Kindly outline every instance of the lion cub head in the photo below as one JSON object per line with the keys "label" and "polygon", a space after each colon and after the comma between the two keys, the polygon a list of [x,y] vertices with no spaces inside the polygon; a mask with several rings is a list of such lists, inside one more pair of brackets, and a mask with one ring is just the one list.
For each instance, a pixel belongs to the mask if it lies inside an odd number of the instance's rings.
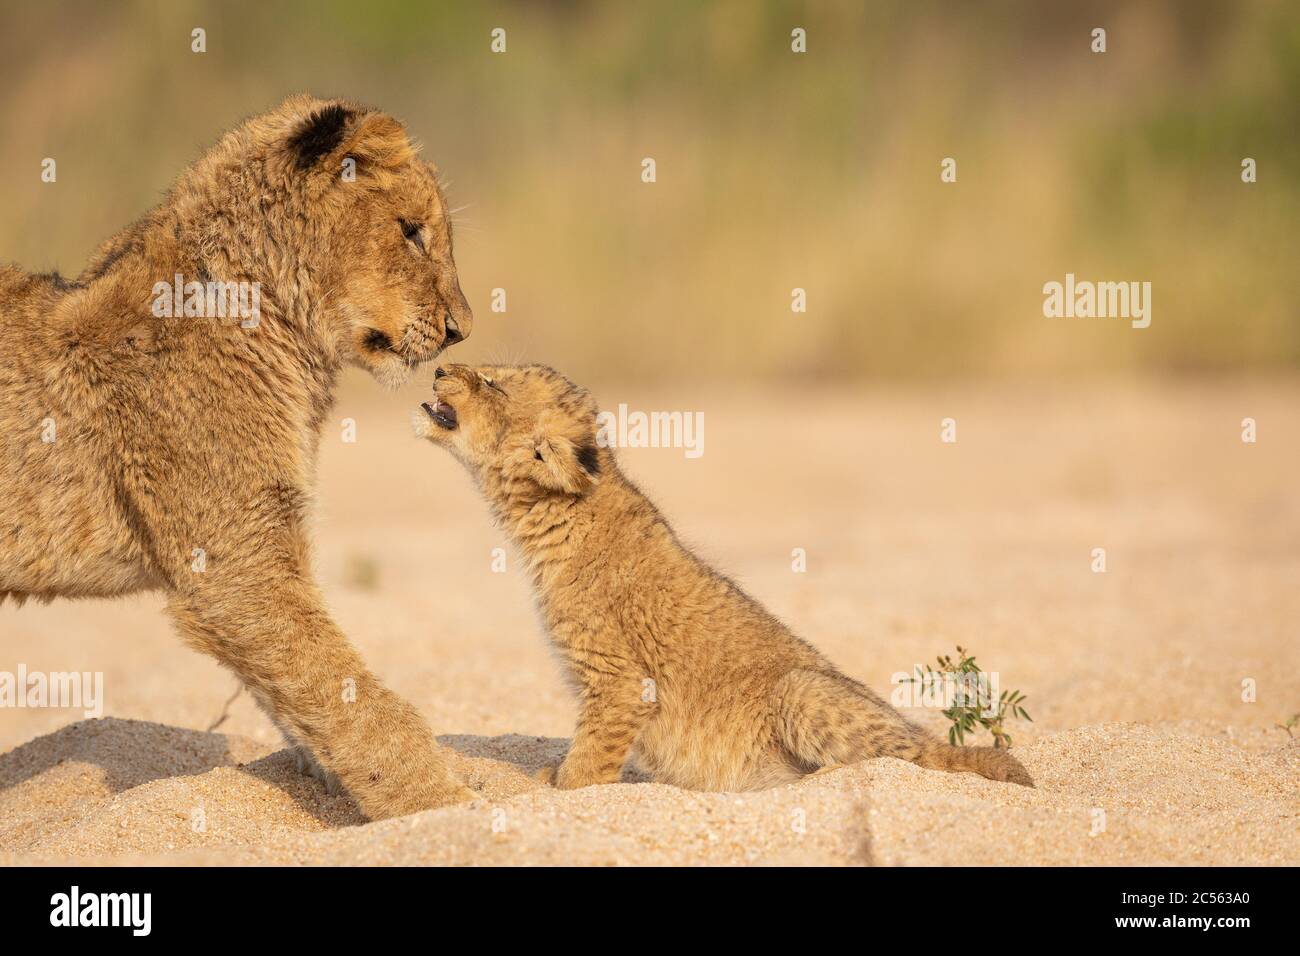
{"label": "lion cub head", "polygon": [[271,241],[278,241],[276,225],[289,234],[283,238],[304,251],[298,264],[323,281],[321,304],[346,362],[363,367],[382,383],[395,386],[404,381],[413,367],[470,335],[472,313],[459,285],[452,247],[452,223],[433,166],[420,159],[402,124],[385,113],[342,101],[329,101],[303,96],[290,98],[278,110],[249,124],[255,140],[269,141],[268,177],[288,200],[283,220],[273,224]]}
{"label": "lion cub head", "polygon": [[596,442],[597,406],[591,394],[547,366],[480,366],[450,365],[435,371],[434,400],[423,403],[416,420],[417,431],[435,444],[448,448],[478,479],[494,479],[509,497],[523,499],[548,494],[583,495],[597,483],[602,467],[602,454]]}

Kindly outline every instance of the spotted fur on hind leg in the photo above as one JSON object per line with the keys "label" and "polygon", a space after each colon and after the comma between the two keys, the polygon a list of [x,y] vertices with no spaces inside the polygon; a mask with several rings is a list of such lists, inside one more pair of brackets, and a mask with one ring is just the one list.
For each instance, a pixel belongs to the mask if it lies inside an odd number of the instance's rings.
{"label": "spotted fur on hind leg", "polygon": [[887,704],[863,686],[839,674],[797,668],[776,684],[773,701],[778,738],[795,761],[801,765],[829,769],[874,757],[888,756],[915,761],[922,751],[917,730]]}

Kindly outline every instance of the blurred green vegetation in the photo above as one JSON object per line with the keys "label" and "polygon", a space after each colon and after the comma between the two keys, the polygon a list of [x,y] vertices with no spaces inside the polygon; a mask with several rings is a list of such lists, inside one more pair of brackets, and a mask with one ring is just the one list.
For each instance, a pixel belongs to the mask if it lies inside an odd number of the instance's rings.
{"label": "blurred green vegetation", "polygon": [[[6,4],[0,50],[8,79],[0,93],[0,259],[76,273],[96,243],[152,205],[181,168],[235,122],[299,90],[366,101],[400,116],[442,171],[464,224],[457,237],[462,280],[479,319],[464,358],[545,360],[581,378],[997,377],[1293,370],[1300,362],[1300,110],[1300,5],[1284,0],[1149,0],[1139,3],[950,2],[500,3],[368,2],[138,2]],[[1082,279],[1152,281],[1152,327],[1138,331],[1121,320],[1042,318],[1042,285],[1070,272]],[[58,159],[58,184],[40,183],[40,160]],[[1090,30],[1107,29],[1108,53],[1090,53]],[[507,289],[508,313],[489,312],[492,288]],[[791,288],[807,289],[808,313],[790,312]],[[957,159],[958,182],[940,183],[940,160]],[[1242,184],[1240,161],[1256,158],[1260,181]],[[790,30],[806,28],[808,53],[791,53]],[[489,52],[492,28],[507,29],[507,53]],[[656,158],[658,182],[640,182],[641,159]],[[192,28],[207,30],[207,53],[190,52]]]}

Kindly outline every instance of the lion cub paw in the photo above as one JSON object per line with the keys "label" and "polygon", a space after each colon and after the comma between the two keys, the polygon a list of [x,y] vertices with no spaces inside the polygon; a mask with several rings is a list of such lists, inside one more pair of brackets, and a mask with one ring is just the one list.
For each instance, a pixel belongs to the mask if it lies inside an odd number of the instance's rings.
{"label": "lion cub paw", "polygon": [[555,786],[558,774],[559,765],[550,765],[542,768],[534,774],[534,778],[544,784],[550,786]]}

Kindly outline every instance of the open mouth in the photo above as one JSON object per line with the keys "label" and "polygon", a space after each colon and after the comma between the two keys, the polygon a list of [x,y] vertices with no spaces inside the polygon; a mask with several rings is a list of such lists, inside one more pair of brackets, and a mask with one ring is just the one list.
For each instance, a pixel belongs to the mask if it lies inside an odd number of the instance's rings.
{"label": "open mouth", "polygon": [[445,402],[438,400],[434,402],[422,402],[421,406],[429,417],[440,427],[446,430],[454,430],[457,426],[457,417],[454,409]]}

